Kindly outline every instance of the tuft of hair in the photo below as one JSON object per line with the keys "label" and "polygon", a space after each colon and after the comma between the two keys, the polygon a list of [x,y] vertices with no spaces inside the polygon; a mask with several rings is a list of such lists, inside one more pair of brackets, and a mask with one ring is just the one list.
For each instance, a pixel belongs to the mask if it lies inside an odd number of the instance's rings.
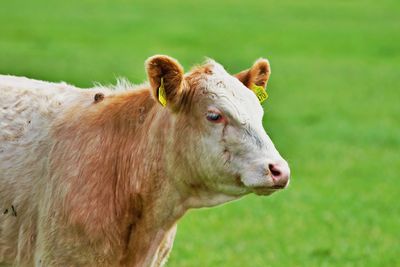
{"label": "tuft of hair", "polygon": [[117,77],[116,80],[116,84],[103,85],[103,84],[98,83],[94,83],[94,88],[99,89],[106,89],[118,92],[131,91],[140,90],[146,87],[149,87],[149,83],[147,81],[140,84],[134,84],[132,83],[127,79],[123,77]]}

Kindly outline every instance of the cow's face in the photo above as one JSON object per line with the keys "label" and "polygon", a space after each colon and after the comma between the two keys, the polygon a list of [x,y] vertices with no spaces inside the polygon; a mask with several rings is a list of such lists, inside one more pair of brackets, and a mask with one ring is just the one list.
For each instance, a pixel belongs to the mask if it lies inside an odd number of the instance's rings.
{"label": "cow's face", "polygon": [[[181,147],[185,146],[185,155],[181,167],[190,169],[190,175],[194,180],[188,182],[212,191],[232,196],[239,196],[250,192],[267,195],[288,185],[290,172],[287,162],[281,157],[262,126],[263,110],[256,95],[248,87],[256,85],[265,87],[270,74],[270,67],[268,61],[261,59],[256,62],[253,67],[234,76],[227,73],[222,66],[215,62],[210,60],[204,65],[196,68],[184,76],[180,65],[175,61],[167,57],[157,56],[148,60],[148,69],[150,81],[157,97],[160,81],[152,79],[152,71],[162,76],[169,106],[175,117],[178,136]],[[164,66],[152,70],[151,66]]]}

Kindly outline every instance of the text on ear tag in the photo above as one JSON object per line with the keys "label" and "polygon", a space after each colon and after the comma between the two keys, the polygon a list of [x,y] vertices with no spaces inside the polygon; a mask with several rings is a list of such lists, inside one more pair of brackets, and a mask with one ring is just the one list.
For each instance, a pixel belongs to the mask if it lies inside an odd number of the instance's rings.
{"label": "text on ear tag", "polygon": [[160,86],[158,90],[158,99],[161,104],[161,105],[165,107],[167,103],[166,94],[164,85],[163,78],[161,78],[161,82]]}
{"label": "text on ear tag", "polygon": [[254,83],[251,87],[251,89],[255,94],[259,100],[260,103],[263,103],[266,99],[267,101],[268,95],[264,87],[263,86],[259,86],[255,84]]}

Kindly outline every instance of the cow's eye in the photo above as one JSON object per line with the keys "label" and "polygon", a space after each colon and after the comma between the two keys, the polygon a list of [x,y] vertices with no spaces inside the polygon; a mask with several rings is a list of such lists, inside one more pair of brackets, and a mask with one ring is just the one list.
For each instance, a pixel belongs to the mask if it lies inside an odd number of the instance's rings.
{"label": "cow's eye", "polygon": [[211,112],[209,111],[206,116],[207,120],[208,120],[212,122],[217,123],[222,121],[222,115],[218,113],[214,112]]}

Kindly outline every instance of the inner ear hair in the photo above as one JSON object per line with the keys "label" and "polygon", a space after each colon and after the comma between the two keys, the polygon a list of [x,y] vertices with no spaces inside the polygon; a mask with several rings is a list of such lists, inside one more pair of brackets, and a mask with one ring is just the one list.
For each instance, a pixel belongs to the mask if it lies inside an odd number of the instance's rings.
{"label": "inner ear hair", "polygon": [[150,84],[151,85],[154,97],[158,98],[158,91],[161,84],[161,78],[163,80],[166,96],[168,101],[174,101],[181,88],[181,86],[183,79],[183,69],[181,65],[174,59],[170,57],[162,55],[157,55],[149,58],[146,62],[146,68]]}
{"label": "inner ear hair", "polygon": [[268,60],[263,58],[260,58],[255,62],[251,68],[238,73],[234,76],[240,80],[245,86],[249,88],[253,85],[261,86],[265,87],[266,86],[271,73],[271,70],[270,65]]}

